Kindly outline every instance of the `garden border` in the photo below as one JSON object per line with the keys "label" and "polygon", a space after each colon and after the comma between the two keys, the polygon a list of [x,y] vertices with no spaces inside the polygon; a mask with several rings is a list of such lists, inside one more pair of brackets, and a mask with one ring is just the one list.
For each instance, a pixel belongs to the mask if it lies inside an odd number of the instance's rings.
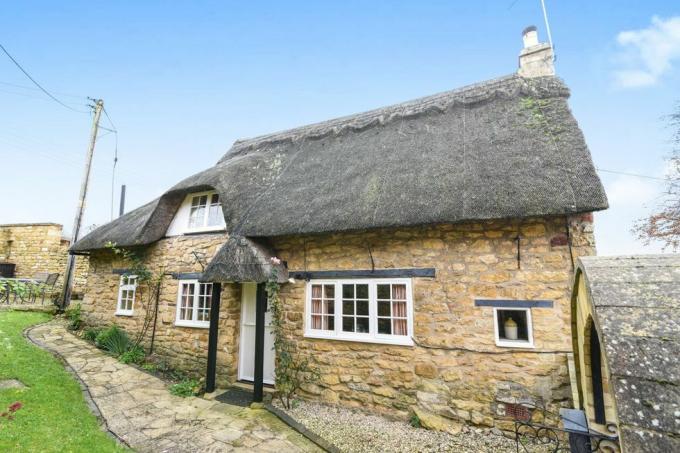
{"label": "garden border", "polygon": [[265,409],[276,416],[285,423],[321,448],[330,453],[343,453],[340,449],[328,441],[307,428],[284,411],[274,406],[270,403],[265,403],[264,405]]}

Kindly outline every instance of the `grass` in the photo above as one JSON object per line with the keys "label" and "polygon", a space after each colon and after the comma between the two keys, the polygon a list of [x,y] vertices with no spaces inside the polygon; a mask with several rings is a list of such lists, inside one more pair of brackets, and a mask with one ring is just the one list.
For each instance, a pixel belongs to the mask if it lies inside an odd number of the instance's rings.
{"label": "grass", "polygon": [[28,389],[0,389],[0,412],[4,412],[8,406],[18,401],[24,406],[16,412],[14,420],[0,419],[0,451],[25,452],[116,452],[127,451],[101,429],[97,420],[88,408],[78,383],[51,354],[35,346],[23,337],[22,332],[28,326],[46,321],[50,317],[44,313],[0,311],[0,380],[15,378],[24,383]]}

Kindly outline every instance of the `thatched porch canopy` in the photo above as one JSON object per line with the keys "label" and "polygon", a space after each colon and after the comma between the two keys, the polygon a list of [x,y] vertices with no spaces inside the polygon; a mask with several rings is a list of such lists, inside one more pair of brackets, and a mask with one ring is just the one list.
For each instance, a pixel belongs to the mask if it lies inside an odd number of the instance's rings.
{"label": "thatched porch canopy", "polygon": [[568,107],[569,90],[560,79],[553,77],[523,78],[515,74],[467,87],[347,117],[236,142],[215,166],[181,181],[160,198],[96,230],[74,244],[73,251],[85,251],[103,247],[109,239],[122,245],[145,245],[162,238],[185,193],[211,187],[219,192],[228,232],[246,237],[265,237],[469,221],[571,214],[605,209],[608,203],[582,134]]}
{"label": "thatched porch canopy", "polygon": [[231,235],[206,268],[202,276],[202,281],[219,282],[254,282],[261,283],[269,281],[276,274],[278,282],[282,283],[288,280],[288,271],[283,263],[276,263],[274,252],[264,244],[247,238]]}

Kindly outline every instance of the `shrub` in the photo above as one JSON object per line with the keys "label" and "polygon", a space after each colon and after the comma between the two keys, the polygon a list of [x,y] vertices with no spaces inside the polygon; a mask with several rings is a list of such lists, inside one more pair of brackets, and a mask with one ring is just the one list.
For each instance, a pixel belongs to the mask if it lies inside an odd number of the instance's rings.
{"label": "shrub", "polygon": [[180,382],[171,386],[170,389],[170,393],[177,396],[185,397],[198,395],[202,389],[202,385],[200,381],[195,379],[185,379]]}
{"label": "shrub", "polygon": [[69,321],[67,328],[70,330],[79,330],[82,325],[81,306],[82,305],[78,304],[73,307],[68,308],[65,312],[65,316]]}
{"label": "shrub", "polygon": [[152,373],[157,371],[158,370],[158,366],[154,363],[150,362],[146,362],[146,363],[141,364],[141,368],[144,369],[144,370]]}
{"label": "shrub", "polygon": [[409,422],[414,428],[421,428],[422,426],[420,419],[417,414],[415,414],[415,413],[411,415]]}
{"label": "shrub", "polygon": [[126,351],[122,353],[119,357],[120,362],[125,364],[132,363],[138,364],[142,363],[145,357],[145,353],[143,348],[138,345],[133,345]]}
{"label": "shrub", "polygon": [[100,332],[97,336],[95,342],[96,346],[107,351],[116,356],[119,356],[129,350],[131,346],[130,340],[126,333],[117,326],[114,325]]}
{"label": "shrub", "polygon": [[82,336],[83,339],[90,342],[94,342],[101,331],[101,329],[94,328],[90,327],[92,328],[87,328],[83,331]]}

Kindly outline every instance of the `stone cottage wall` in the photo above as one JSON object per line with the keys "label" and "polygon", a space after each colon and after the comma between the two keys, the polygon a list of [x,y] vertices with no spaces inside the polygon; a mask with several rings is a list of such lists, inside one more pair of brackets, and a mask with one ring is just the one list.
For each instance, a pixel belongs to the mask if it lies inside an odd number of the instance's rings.
{"label": "stone cottage wall", "polygon": [[[567,356],[570,351],[570,281],[576,256],[595,254],[591,215],[573,217],[491,222],[277,238],[272,241],[279,256],[295,271],[371,269],[370,248],[375,268],[435,267],[437,277],[413,279],[415,347],[304,338],[305,281],[284,284],[280,292],[286,311],[286,329],[291,339],[322,373],[320,382],[304,386],[305,397],[383,413],[390,416],[405,418],[415,410],[423,420],[440,429],[453,430],[461,422],[512,430],[512,419],[507,415],[508,404],[528,400],[544,403],[555,412],[558,405],[568,403],[570,396]],[[167,275],[163,281],[155,343],[156,350],[174,366],[204,377],[208,330],[174,326],[178,281]],[[87,292],[83,307],[88,323],[102,325],[115,322],[131,332],[139,331],[144,321],[145,302],[136,301],[134,317],[114,316],[119,278],[112,270],[126,267],[113,259],[109,251],[92,253]],[[498,348],[495,344],[492,308],[474,306],[474,298],[547,299],[554,301],[554,308],[532,308],[535,349]],[[199,272],[202,268],[192,252],[199,251],[207,262],[227,238],[225,234],[168,237],[144,249],[149,267],[166,272]],[[218,385],[224,386],[236,379],[240,312],[240,284],[224,284],[218,342]],[[516,236],[520,236],[520,269],[518,265]]]}
{"label": "stone cottage wall", "polygon": [[[287,314],[289,336],[321,371],[320,383],[305,386],[306,396],[354,407],[369,408],[387,415],[405,418],[414,410],[430,425],[453,431],[459,422],[509,429],[513,427],[507,404],[526,400],[545,404],[556,413],[558,404],[567,403],[570,397],[567,353],[571,352],[570,333],[570,284],[575,256],[595,254],[591,214],[568,219],[561,218],[467,224],[301,237],[281,238],[274,242],[279,254],[291,270],[371,269],[370,248],[375,268],[435,267],[436,278],[413,279],[415,346],[392,346],[335,340],[304,338],[304,318],[305,282],[284,285],[281,292]],[[474,306],[474,298],[547,299],[554,301],[554,308],[532,308],[535,349],[498,348],[495,344],[492,308]],[[518,265],[516,238],[520,235],[520,269]]]}
{"label": "stone cottage wall", "polygon": [[[59,273],[58,285],[62,286],[70,241],[63,238],[63,226],[55,223],[38,223],[34,224],[16,224],[0,225],[0,262],[8,262],[16,264],[16,278],[29,278],[40,272]],[[74,294],[81,294],[85,288],[88,264],[87,257],[77,257],[74,278]]]}
{"label": "stone cottage wall", "polygon": [[[214,255],[227,238],[227,234],[203,234],[166,238],[148,247],[135,250],[144,258],[145,265],[155,274],[163,272],[154,342],[154,352],[165,360],[174,368],[184,370],[199,378],[205,376],[207,358],[208,328],[174,326],[179,282],[172,274],[198,272]],[[108,326],[115,323],[134,336],[141,332],[148,316],[153,316],[155,302],[150,300],[148,288],[139,284],[132,316],[115,315],[120,277],[119,271],[126,269],[130,264],[118,259],[110,250],[94,251],[90,258],[90,276],[82,306],[86,323],[91,326]],[[218,385],[225,386],[235,379],[238,354],[238,334],[240,315],[241,293],[239,284],[223,284],[219,329],[220,333],[218,344]],[[153,327],[152,320],[144,338],[144,345],[149,349]]]}

